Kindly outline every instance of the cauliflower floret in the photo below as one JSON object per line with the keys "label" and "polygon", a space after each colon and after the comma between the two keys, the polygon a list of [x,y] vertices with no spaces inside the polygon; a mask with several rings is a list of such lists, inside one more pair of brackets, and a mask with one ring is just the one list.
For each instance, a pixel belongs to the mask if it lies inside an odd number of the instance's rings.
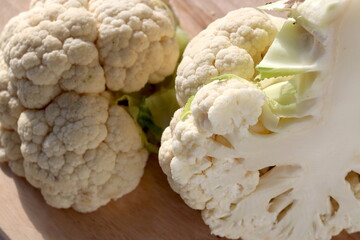
{"label": "cauliflower floret", "polygon": [[8,162],[11,169],[15,173],[20,176],[24,176],[24,173],[22,157],[20,150],[20,145],[21,143],[18,135],[16,131],[17,127],[17,120],[24,108],[16,95],[17,88],[10,82],[11,74],[8,74],[6,65],[3,59],[3,55],[0,50],[0,162]]}
{"label": "cauliflower floret", "polygon": [[138,90],[148,81],[151,83],[157,83],[163,80],[165,76],[170,75],[173,71],[178,58],[178,46],[174,34],[174,23],[171,14],[165,4],[158,4],[162,1],[137,0],[131,1],[123,0],[119,1],[103,0],[94,0],[90,2],[90,10],[93,11],[99,24],[99,37],[97,41],[97,45],[100,55],[100,60],[104,68],[107,81],[107,87],[112,90],[121,90],[126,92],[130,92]]}
{"label": "cauliflower floret", "polygon": [[[230,143],[223,135],[237,132],[239,136],[246,134],[250,125],[255,124],[260,114],[265,97],[263,93],[250,84],[238,79],[231,79],[227,81],[215,81],[203,87],[196,95],[191,105],[191,115],[181,120],[179,116],[184,109],[178,110],[170,126],[165,130],[159,155],[159,161],[162,168],[170,180],[171,187],[181,195],[185,202],[194,209],[206,209],[221,218],[230,214],[232,206],[244,196],[254,190],[259,180],[259,175],[257,171],[246,171],[242,165],[242,159],[214,157],[209,156],[208,152],[213,151],[214,145],[233,148]],[[218,119],[224,119],[230,121],[222,123]],[[253,107],[257,111],[250,111]]]}
{"label": "cauliflower floret", "polygon": [[[7,44],[3,44],[4,57],[6,62],[9,66],[9,73],[14,75],[12,82],[16,85],[18,90],[17,94],[23,106],[27,108],[33,108],[40,109],[47,105],[58,95],[63,91],[67,91],[74,90],[80,93],[93,93],[100,92],[105,90],[105,80],[102,69],[99,62],[97,49],[92,41],[96,40],[97,32],[95,18],[87,10],[82,8],[78,9],[71,8],[67,9],[61,5],[50,4],[46,4],[41,8],[35,8],[30,10],[28,14],[18,15],[24,17],[23,21],[28,22],[29,26],[16,33],[8,39]],[[2,35],[5,36],[11,32],[4,31]],[[39,98],[37,97],[40,92],[45,97]],[[79,77],[81,72],[86,74]],[[76,30],[80,28],[84,30]]]}
{"label": "cauliflower floret", "polygon": [[12,78],[11,74],[8,74],[6,65],[5,65],[1,51],[0,52],[0,121],[3,128],[8,129],[16,130],[17,126],[17,120],[20,114],[24,109],[19,99],[16,95],[17,89],[10,81],[10,78]]}
{"label": "cauliflower floret", "polygon": [[1,134],[0,135],[0,162],[8,162],[9,166],[14,173],[20,176],[24,176],[23,157],[20,150],[20,146],[21,142],[18,134],[16,131],[8,130],[4,129],[0,127]]}
{"label": "cauliflower floret", "polygon": [[8,22],[0,36],[0,162],[7,162],[15,173],[26,178],[31,184],[40,189],[49,205],[60,208],[72,208],[84,212],[93,211],[111,200],[116,199],[133,190],[139,182],[142,175],[148,154],[143,145],[138,128],[126,110],[118,106],[111,106],[116,102],[111,91],[132,92],[142,89],[147,83],[159,83],[174,71],[179,55],[179,49],[175,36],[175,22],[171,10],[159,0],[110,1],[86,0],[32,0],[30,10],[20,14]]}
{"label": "cauliflower floret", "polygon": [[[72,37],[80,38],[91,42],[95,40],[81,37],[86,33],[97,38],[96,45],[99,55],[99,60],[102,65],[105,72],[105,79],[107,88],[114,91],[132,92],[141,89],[147,82],[154,83],[160,82],[167,76],[173,72],[179,55],[178,45],[176,39],[174,38],[175,24],[172,14],[168,7],[160,1],[145,0],[127,1],[123,0],[115,1],[102,1],[92,0],[88,1],[72,0],[40,0],[32,2],[32,6],[45,8],[51,3],[60,4],[68,9],[61,19],[69,30]],[[86,56],[85,60],[90,61],[89,55],[93,50],[85,48],[84,44],[78,43],[79,46],[84,45],[82,50],[76,49],[77,56]],[[88,8],[83,12],[92,13],[90,18],[79,13],[83,7]],[[73,27],[70,23],[76,23]],[[86,52],[86,55],[82,54],[82,51]],[[75,48],[74,44],[70,44]],[[81,65],[89,65],[84,63]]]}
{"label": "cauliflower floret", "polygon": [[188,98],[195,94],[202,86],[208,83],[209,79],[225,74],[231,73],[248,80],[252,80],[255,73],[255,67],[260,61],[262,57],[275,38],[281,21],[275,18],[265,14],[258,10],[249,8],[244,8],[230,12],[225,17],[215,21],[208,26],[208,28],[195,37],[188,45],[184,53],[182,61],[178,67],[176,81],[176,89],[178,102],[182,107],[187,102]]}
{"label": "cauliflower floret", "polygon": [[[228,81],[215,81],[205,86],[199,90],[194,99],[191,106],[191,110],[198,128],[211,132],[215,134],[224,135],[235,132],[238,129],[247,129],[251,125],[257,124],[258,118],[262,111],[262,107],[265,102],[265,97],[264,93],[254,87],[249,83],[244,81],[240,81],[236,79],[232,79]],[[224,120],[224,116],[228,117]]]}
{"label": "cauliflower floret", "polygon": [[134,122],[126,110],[118,106],[109,107],[106,98],[90,95],[80,96],[75,93],[63,93],[42,111],[34,110],[24,111],[20,116],[18,123],[18,131],[21,141],[21,152],[24,158],[25,174],[26,179],[34,186],[41,189],[46,201],[51,205],[63,208],[72,207],[77,210],[84,212],[92,211],[105,204],[112,199],[116,199],[134,189],[140,180],[147,157],[147,151],[142,147],[141,140]]}

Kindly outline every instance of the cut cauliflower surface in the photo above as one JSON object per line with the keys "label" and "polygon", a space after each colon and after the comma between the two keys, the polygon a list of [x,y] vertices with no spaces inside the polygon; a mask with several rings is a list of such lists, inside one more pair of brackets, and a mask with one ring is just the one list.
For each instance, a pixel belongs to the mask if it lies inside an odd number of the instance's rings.
{"label": "cut cauliflower surface", "polygon": [[179,54],[179,47],[175,37],[175,24],[174,17],[168,7],[161,0],[104,0],[32,0],[30,10],[20,14],[9,21],[0,36],[0,162],[7,162],[14,173],[24,177],[34,186],[40,189],[48,204],[60,208],[73,208],[82,212],[94,211],[101,206],[133,190],[138,184],[142,175],[148,154],[143,145],[138,126],[125,108],[114,106],[113,92],[131,93],[140,90],[148,83],[158,83],[175,70]]}
{"label": "cut cauliflower surface", "polygon": [[[360,128],[358,123],[360,118],[359,83],[355,70],[360,59],[360,32],[354,32],[353,23],[359,21],[360,2],[355,0],[339,1],[306,0],[291,2],[294,19],[290,19],[284,26],[256,70],[265,75],[286,76],[290,78],[256,80],[230,75],[214,78],[206,77],[203,86],[196,90],[177,89],[180,102],[187,101],[186,105],[176,113],[169,128],[164,133],[158,160],[168,178],[171,186],[184,200],[191,207],[202,211],[202,217],[209,226],[213,234],[233,239],[256,240],[327,240],[345,230],[350,233],[360,231],[360,177],[359,144]],[[204,65],[198,64],[196,68],[193,63],[186,60],[181,64],[183,70],[188,69],[189,76],[193,76],[205,66],[209,66],[204,57]],[[178,85],[189,83],[180,73]],[[195,43],[206,34],[206,30],[194,39]],[[225,25],[235,21],[217,20]],[[228,47],[222,45],[214,46],[210,49]],[[262,14],[254,9],[248,13]],[[320,6],[322,11],[315,10]],[[304,111],[306,107],[312,111]]]}

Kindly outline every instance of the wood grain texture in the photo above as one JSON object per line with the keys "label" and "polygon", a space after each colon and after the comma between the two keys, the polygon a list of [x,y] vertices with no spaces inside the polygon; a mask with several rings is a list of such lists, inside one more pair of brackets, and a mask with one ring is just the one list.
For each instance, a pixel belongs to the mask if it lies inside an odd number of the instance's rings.
{"label": "wood grain texture", "polygon": [[[191,209],[185,205],[178,195],[171,190],[157,162],[156,156],[151,156],[139,187],[134,191],[121,199],[106,206],[93,213],[87,214],[78,213],[72,210],[60,210],[52,208],[46,205],[39,191],[31,187],[24,179],[14,176],[6,165],[0,165],[0,240],[38,240],[45,239],[58,240],[69,239],[80,240],[84,239],[121,240],[208,240],[222,239],[211,235],[208,228],[201,220],[200,212]],[[213,20],[224,15],[230,10],[246,6],[253,6],[265,3],[267,0],[171,0],[174,9],[178,15],[181,23],[188,32],[193,36],[204,28]],[[0,30],[10,17],[27,8],[30,0],[0,0]],[[344,233],[332,240],[360,240],[360,234],[349,235]]]}

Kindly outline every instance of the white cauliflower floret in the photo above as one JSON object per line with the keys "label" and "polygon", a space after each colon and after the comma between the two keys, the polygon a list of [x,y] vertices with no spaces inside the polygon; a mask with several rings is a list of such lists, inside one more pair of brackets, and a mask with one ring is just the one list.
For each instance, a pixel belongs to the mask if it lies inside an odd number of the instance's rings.
{"label": "white cauliflower floret", "polygon": [[[232,133],[239,129],[247,129],[251,125],[256,124],[261,113],[265,100],[265,94],[259,90],[255,88],[249,83],[235,79],[227,81],[215,81],[205,86],[199,90],[194,99],[191,106],[191,110],[198,128],[211,132],[215,134],[224,135]],[[226,120],[223,116],[227,116]]]}
{"label": "white cauliflower floret", "polygon": [[[92,211],[105,204],[112,199],[115,199],[132,190],[137,185],[142,174],[147,157],[147,151],[142,147],[141,140],[134,122],[128,113],[122,108],[118,106],[109,107],[106,98],[90,95],[80,96],[74,93],[64,93],[42,111],[34,110],[27,110],[22,113],[18,122],[18,130],[21,140],[21,152],[24,158],[25,174],[26,179],[34,186],[40,188],[47,202],[51,205],[64,208],[72,207],[83,212]],[[106,195],[102,193],[106,187]]]}
{"label": "white cauliflower floret", "polygon": [[[46,106],[55,97],[61,93],[61,88],[57,85],[52,85],[48,86],[48,85],[41,86],[33,84],[32,82],[25,79],[19,79],[14,83],[16,83],[17,95],[18,99],[16,100],[20,102],[19,106],[20,105],[26,108],[31,108],[38,109]],[[42,97],[39,99],[39,95]]]}
{"label": "white cauliflower floret", "polygon": [[[69,31],[71,36],[76,38],[80,38],[85,41],[93,42],[97,36],[96,46],[99,53],[99,60],[102,65],[105,72],[105,79],[107,88],[114,91],[120,90],[126,92],[131,92],[139,90],[148,82],[155,83],[161,82],[164,78],[173,72],[179,55],[178,45],[174,37],[175,29],[174,25],[175,23],[172,14],[166,5],[160,1],[150,0],[138,0],[129,2],[124,0],[114,1],[99,1],[95,0],[85,1],[65,1],[45,0],[41,1],[33,1],[31,5],[45,8],[51,3],[61,4],[69,10],[60,17]],[[70,45],[77,49],[75,57],[81,56],[86,56],[85,60],[90,61],[91,57],[93,51],[85,48],[84,43],[82,50],[72,44]],[[84,11],[82,6],[89,9]],[[86,55],[82,54],[82,51],[86,52]],[[83,62],[81,65],[88,65]],[[77,43],[80,47],[82,43]],[[71,53],[67,53],[69,58]],[[71,63],[75,65],[77,61]],[[73,26],[72,27],[72,23],[77,23]],[[89,17],[85,16],[90,13]],[[94,64],[93,68],[97,68]]]}
{"label": "white cauliflower floret", "polygon": [[[174,117],[170,126],[165,130],[159,155],[160,165],[167,175],[174,190],[178,192],[189,206],[196,209],[206,209],[212,212],[215,211],[223,217],[230,214],[232,205],[244,196],[254,190],[258,182],[259,178],[257,171],[246,171],[242,165],[242,159],[225,158],[216,158],[209,156],[208,152],[213,151],[214,143],[224,147],[229,147],[230,142],[222,135],[230,134],[236,132],[238,136],[246,134],[250,125],[255,124],[261,112],[261,108],[264,103],[264,94],[249,83],[234,78],[227,81],[215,81],[203,87],[196,95],[191,105],[191,115],[182,120],[178,117]],[[220,119],[224,119],[229,121],[221,124]],[[176,116],[186,109],[180,109]],[[253,107],[254,111],[250,111]]]}
{"label": "white cauliflower floret", "polygon": [[17,175],[24,176],[24,170],[22,164],[22,156],[20,150],[20,145],[21,143],[18,135],[16,131],[17,127],[17,120],[24,109],[18,98],[16,94],[17,89],[10,81],[11,76],[9,76],[5,62],[4,62],[2,53],[0,50],[0,124],[0,162],[8,162],[10,167]]}
{"label": "white cauliflower floret", "polygon": [[112,90],[122,90],[126,92],[130,92],[138,90],[148,81],[152,83],[156,83],[162,81],[165,77],[173,72],[178,56],[178,48],[176,40],[173,38],[174,34],[174,23],[170,12],[165,4],[161,4],[161,1],[138,0],[131,1],[123,0],[117,1],[105,0],[94,0],[90,2],[90,10],[93,11],[99,24],[99,37],[97,41],[97,45],[100,55],[100,60],[104,68],[107,81],[107,87]]}
{"label": "white cauliflower floret", "polygon": [[247,8],[243,8],[229,13],[223,18],[217,20],[212,23],[189,43],[183,55],[183,59],[178,67],[176,81],[177,98],[181,106],[185,105],[189,97],[193,95],[212,78],[221,75],[231,73],[248,80],[252,80],[255,74],[255,65],[259,63],[263,55],[271,44],[275,37],[278,31],[278,20],[274,21],[275,18],[265,14],[258,10]]}
{"label": "white cauliflower floret", "polygon": [[[6,63],[10,66],[9,73],[14,75],[13,81],[16,85],[18,89],[18,96],[24,106],[28,108],[41,108],[45,106],[54,98],[61,93],[61,88],[67,91],[72,90],[76,90],[80,93],[92,93],[104,91],[105,87],[105,79],[103,75],[103,71],[99,63],[97,50],[93,42],[89,42],[95,40],[97,35],[96,21],[92,15],[84,9],[66,9],[61,5],[47,4],[40,8],[35,8],[30,10],[28,14],[18,15],[24,17],[23,21],[28,22],[30,25],[26,27],[9,39],[3,48]],[[80,77],[79,70],[87,74]],[[42,98],[37,98],[40,91],[44,97]],[[10,33],[5,30],[2,35],[5,36]],[[79,28],[86,29],[82,31],[75,31]],[[52,19],[57,21],[48,21]]]}
{"label": "white cauliflower floret", "polygon": [[16,131],[8,130],[4,129],[0,127],[1,134],[0,137],[0,162],[8,162],[9,166],[14,173],[20,176],[24,176],[23,157],[20,150],[20,146],[21,142],[18,134]]}
{"label": "white cauliflower floret", "polygon": [[133,190],[140,181],[148,154],[143,145],[138,128],[135,122],[126,110],[118,106],[112,106],[115,102],[113,91],[130,92],[139,91],[148,83],[159,83],[174,71],[179,55],[179,49],[175,36],[175,22],[171,10],[159,0],[112,1],[82,0],[32,0],[30,10],[20,14],[9,21],[0,36],[0,162],[7,162],[15,173],[25,177],[31,184],[40,189],[49,205],[60,208],[72,208],[84,212],[93,211],[111,200],[116,199]]}
{"label": "white cauliflower floret", "polygon": [[10,81],[11,76],[8,75],[7,69],[2,57],[1,50],[0,53],[0,121],[3,128],[15,130],[17,127],[17,120],[20,114],[24,109],[19,99],[16,95],[17,89]]}
{"label": "white cauliflower floret", "polygon": [[210,136],[209,133],[199,130],[193,122],[195,120],[192,118],[190,118],[186,121],[180,121],[176,124],[176,128],[174,130],[172,148],[175,154],[185,154],[187,159],[192,162],[194,162],[198,156],[199,157],[205,156],[206,152],[205,148],[208,144],[206,138]]}

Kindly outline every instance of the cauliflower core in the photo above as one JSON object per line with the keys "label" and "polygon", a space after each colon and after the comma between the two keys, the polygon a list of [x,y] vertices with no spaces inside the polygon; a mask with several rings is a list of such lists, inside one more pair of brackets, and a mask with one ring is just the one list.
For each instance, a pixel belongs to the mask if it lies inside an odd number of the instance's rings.
{"label": "cauliflower core", "polygon": [[[190,207],[201,210],[204,221],[210,226],[213,234],[233,239],[241,238],[245,240],[327,240],[345,230],[349,232],[360,231],[360,165],[359,156],[360,128],[358,123],[360,119],[359,82],[356,76],[356,63],[360,62],[360,34],[352,28],[353,23],[359,21],[360,2],[356,0],[347,0],[345,13],[332,23],[329,37],[326,41],[324,59],[317,77],[323,84],[322,94],[316,104],[321,105],[307,117],[286,120],[281,131],[272,133],[266,130],[259,119],[267,98],[266,94],[254,84],[234,77],[226,80],[216,80],[200,88],[192,101],[189,115],[182,117],[186,107],[179,110],[175,115],[170,126],[163,135],[159,158],[163,170],[167,175],[172,188],[179,194]],[[242,17],[240,13],[250,14],[246,19],[253,19],[250,15],[261,16],[266,20],[266,15],[254,10],[239,10],[216,22],[226,26],[234,24],[234,16]],[[205,60],[204,65],[194,67],[193,63],[186,60],[182,64],[182,70],[189,69],[187,73],[195,79],[202,66],[208,66]],[[198,83],[182,79],[181,71],[178,85],[194,86]],[[178,89],[180,101],[194,90]],[[213,45],[208,51],[215,49],[227,49],[227,45]],[[195,43],[208,33],[206,31],[194,39]],[[269,18],[265,26],[272,26]],[[254,33],[254,41],[248,40],[252,43],[258,39]],[[237,38],[243,39],[242,35],[238,34]],[[260,45],[261,50],[268,47]]]}
{"label": "cauliflower core", "polygon": [[132,92],[140,90],[147,83],[158,83],[174,71],[179,54],[178,45],[175,36],[175,23],[172,13],[164,3],[158,0],[33,0],[29,11],[20,14],[9,21],[0,37],[0,161],[8,163],[10,167],[17,175],[24,176],[31,184],[40,189],[49,205],[60,208],[72,208],[84,212],[93,211],[111,200],[118,198],[134,189],[140,181],[148,154],[143,147],[140,134],[135,122],[124,108],[115,106],[111,91]]}

